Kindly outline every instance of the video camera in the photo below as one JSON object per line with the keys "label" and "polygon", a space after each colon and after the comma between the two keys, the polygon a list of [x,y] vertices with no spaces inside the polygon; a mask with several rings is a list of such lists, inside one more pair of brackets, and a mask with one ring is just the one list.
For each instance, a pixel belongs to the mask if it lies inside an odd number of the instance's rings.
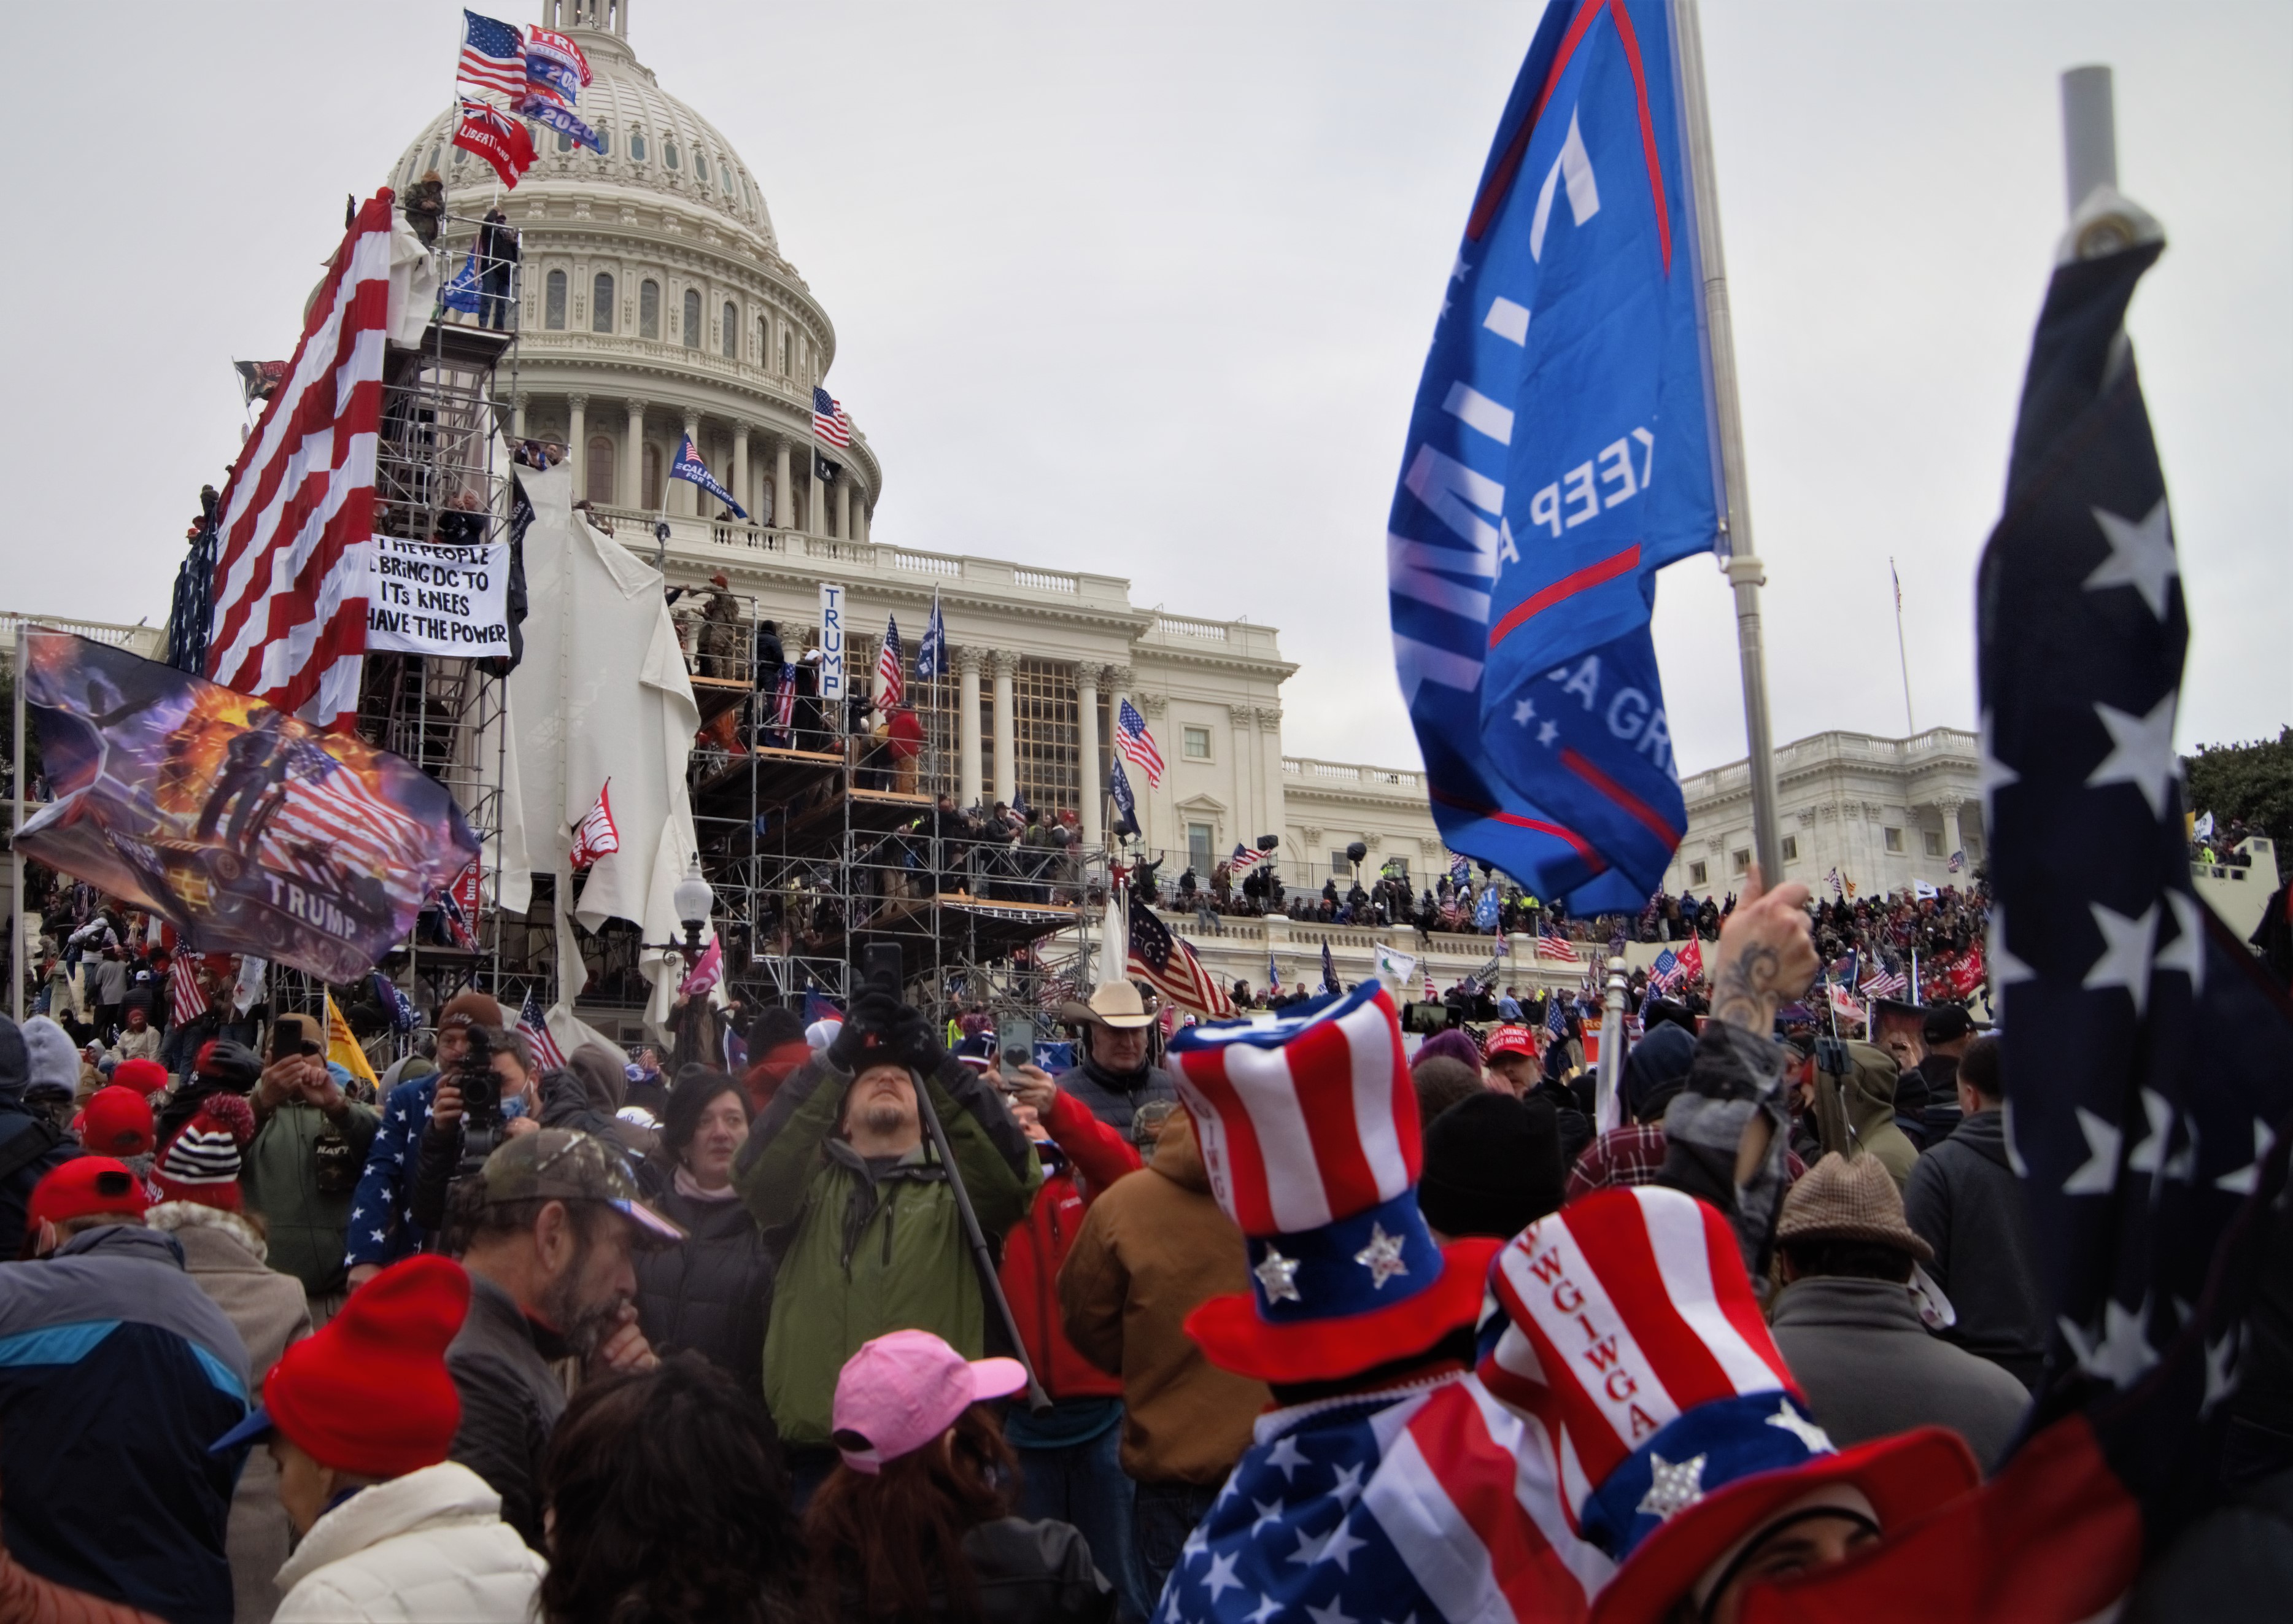
{"label": "video camera", "polygon": [[454,1067],[453,1080],[463,1100],[464,1150],[456,1174],[457,1180],[478,1170],[500,1141],[503,1120],[499,1078],[491,1067],[495,1051],[488,1028],[474,1023],[466,1028],[467,1045]]}

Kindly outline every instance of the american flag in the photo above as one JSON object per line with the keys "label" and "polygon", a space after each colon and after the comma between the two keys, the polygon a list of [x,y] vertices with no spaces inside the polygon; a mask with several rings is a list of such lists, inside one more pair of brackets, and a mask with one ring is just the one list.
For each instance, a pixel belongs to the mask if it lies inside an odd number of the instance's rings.
{"label": "american flag", "polygon": [[774,702],[772,728],[787,743],[792,732],[793,711],[796,694],[796,667],[790,663],[782,663],[776,681]]}
{"label": "american flag", "polygon": [[[1929,1617],[2049,1624],[2113,1614],[2140,1571],[2227,1491],[2230,1426],[2267,1368],[2249,1313],[2257,1281],[2281,1279],[2280,1200],[2289,1149],[2280,1133],[2293,1109],[2293,1031],[2283,993],[2192,889],[2174,727],[2191,627],[2162,473],[2123,318],[2139,280],[2163,250],[2151,225],[2118,251],[2067,259],[2055,269],[2030,356],[2002,516],[1978,570],[1978,717],[1987,849],[1996,897],[1986,958],[2003,1028],[2002,1069],[2013,1082],[2006,1131],[2026,1218],[2033,1283],[2052,1322],[2035,1425],[1983,1487],[1835,1572],[1801,1575],[1774,1618]],[[2012,1552],[2013,1604],[1986,1553]]]}
{"label": "american flag", "polygon": [[1262,860],[1266,854],[1238,842],[1228,861],[1229,873],[1238,879]]}
{"label": "american flag", "polygon": [[841,404],[823,388],[815,386],[813,390],[814,411],[813,420],[814,434],[817,440],[841,448],[848,448],[851,441],[851,422]]}
{"label": "american flag", "polygon": [[171,1021],[178,1025],[194,1019],[207,1010],[209,1002],[198,981],[198,956],[179,942],[175,949],[170,970]]}
{"label": "american flag", "polygon": [[1575,946],[1560,934],[1549,921],[1541,919],[1534,948],[1534,956],[1540,959],[1547,959],[1573,963],[1582,962],[1582,959]]}
{"label": "american flag", "polygon": [[1904,993],[1908,985],[1906,978],[1900,970],[1882,970],[1876,972],[1862,983],[1860,990],[1868,997],[1890,997]]}
{"label": "american flag", "polygon": [[1115,724],[1114,746],[1118,752],[1138,767],[1146,775],[1150,787],[1159,785],[1164,768],[1164,762],[1142,717],[1126,697],[1120,705]]}
{"label": "american flag", "polygon": [[887,712],[903,702],[905,679],[903,654],[895,617],[887,615],[887,629],[877,664],[877,707]]}
{"label": "american flag", "polygon": [[1838,869],[1835,866],[1827,873],[1827,881],[1836,894],[1843,894],[1843,881]]}
{"label": "american flag", "polygon": [[1547,994],[1545,1027],[1556,1037],[1565,1037],[1567,1031],[1567,1014],[1562,995],[1556,989]]}
{"label": "american flag", "polygon": [[1128,972],[1146,981],[1177,1005],[1217,1019],[1231,1019],[1236,1013],[1229,994],[1208,973],[1188,945],[1172,936],[1155,915],[1151,907],[1139,904],[1129,907]]}
{"label": "american flag", "polygon": [[1652,988],[1664,989],[1671,987],[1678,973],[1678,956],[1671,948],[1665,947],[1651,964],[1649,971],[1649,985]]}
{"label": "american flag", "polygon": [[457,70],[457,84],[482,92],[490,91],[515,98],[524,95],[529,83],[523,36],[517,27],[465,10],[465,36]]}
{"label": "american flag", "polygon": [[601,786],[598,800],[576,827],[570,865],[575,870],[588,867],[602,857],[618,852],[621,849],[618,831],[610,805],[610,777]]}
{"label": "american flag", "polygon": [[356,711],[375,564],[370,532],[394,198],[385,188],[362,205],[312,300],[288,373],[243,447],[221,498],[207,677],[325,727]]}
{"label": "american flag", "polygon": [[564,1052],[550,1032],[546,1019],[530,987],[526,994],[515,1030],[526,1037],[539,1070],[561,1070],[567,1065]]}
{"label": "american flag", "polygon": [[289,746],[288,776],[278,808],[263,824],[255,850],[262,865],[297,875],[339,896],[348,885],[371,881],[396,905],[411,911],[422,904],[421,882],[438,858],[433,830],[369,790],[359,770],[339,762],[312,743],[302,743]]}
{"label": "american flag", "polygon": [[1947,865],[1949,873],[1956,873],[1961,872],[1965,865],[1965,855],[1963,849],[1953,851],[1949,857]]}

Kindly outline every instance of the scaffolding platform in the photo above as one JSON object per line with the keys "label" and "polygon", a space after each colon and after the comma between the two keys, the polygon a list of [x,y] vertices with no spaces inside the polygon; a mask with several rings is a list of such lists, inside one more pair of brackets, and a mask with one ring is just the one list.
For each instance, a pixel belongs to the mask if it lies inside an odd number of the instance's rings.
{"label": "scaffolding platform", "polygon": [[695,676],[689,680],[699,711],[701,727],[706,728],[727,712],[740,707],[754,691],[749,685],[738,679]]}

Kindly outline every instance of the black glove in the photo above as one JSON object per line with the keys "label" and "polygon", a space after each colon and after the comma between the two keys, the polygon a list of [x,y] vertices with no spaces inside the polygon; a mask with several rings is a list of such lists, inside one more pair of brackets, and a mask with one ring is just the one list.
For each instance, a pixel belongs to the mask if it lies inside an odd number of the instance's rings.
{"label": "black glove", "polygon": [[883,1060],[905,1060],[893,1045],[891,1034],[912,1013],[887,994],[871,991],[855,999],[827,1051],[830,1061],[841,1071],[855,1074],[867,1065]]}
{"label": "black glove", "polygon": [[889,1042],[895,1054],[921,1077],[930,1078],[949,1058],[939,1031],[929,1019],[903,1005],[900,1019],[890,1033]]}

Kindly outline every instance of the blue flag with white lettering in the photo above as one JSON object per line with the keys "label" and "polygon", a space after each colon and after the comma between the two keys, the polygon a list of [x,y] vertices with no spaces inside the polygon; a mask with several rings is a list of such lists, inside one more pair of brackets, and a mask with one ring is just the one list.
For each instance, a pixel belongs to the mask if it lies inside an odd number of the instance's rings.
{"label": "blue flag with white lettering", "polygon": [[700,455],[690,434],[682,439],[670,469],[670,477],[685,480],[695,484],[718,499],[735,516],[744,521],[748,516],[747,512],[713,475]]}
{"label": "blue flag with white lettering", "polygon": [[1637,908],[1661,877],[1685,823],[1649,623],[1657,567],[1715,545],[1724,505],[1717,462],[1693,207],[1676,91],[1670,14],[1665,0],[1553,0],[1510,97],[1469,215],[1421,384],[1388,531],[1390,597],[1398,675],[1424,754],[1435,816],[1451,847],[1499,865],[1539,895],[1565,897],[1577,910]]}

